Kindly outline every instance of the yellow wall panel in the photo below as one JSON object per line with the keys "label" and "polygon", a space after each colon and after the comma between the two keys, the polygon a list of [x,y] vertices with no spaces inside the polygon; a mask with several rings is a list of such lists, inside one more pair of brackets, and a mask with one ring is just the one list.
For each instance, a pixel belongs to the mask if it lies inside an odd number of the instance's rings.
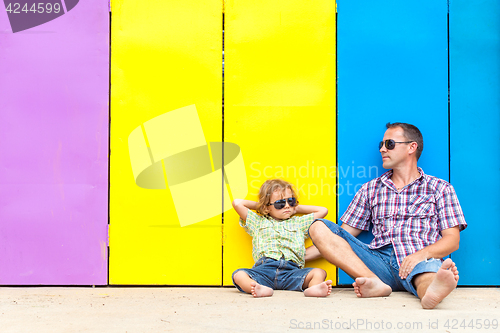
{"label": "yellow wall panel", "polygon": [[[259,187],[266,179],[278,177],[292,182],[299,191],[299,203],[324,206],[330,210],[327,218],[336,221],[336,157],[335,58],[335,2],[323,0],[314,1],[292,0],[273,1],[253,0],[227,0],[225,7],[225,104],[224,123],[225,141],[238,144],[244,157],[249,193],[247,199],[256,200]],[[254,265],[251,255],[251,239],[238,224],[238,215],[232,210],[224,214],[224,264],[223,285],[232,285],[231,274],[235,269]],[[312,262],[306,266],[325,268],[329,278],[336,282],[336,268],[323,260]]]}
{"label": "yellow wall panel", "polygon": [[[222,255],[221,251],[222,233],[221,208],[206,214],[197,214],[195,220],[188,221],[186,211],[190,209],[197,213],[204,210],[203,192],[210,192],[213,207],[222,207],[222,172],[215,170],[209,143],[222,141],[222,70],[221,66],[222,44],[222,4],[220,0],[147,1],[131,0],[114,0],[112,4],[111,115],[110,197],[110,284],[154,284],[221,285]],[[185,178],[197,173],[206,176],[201,187]],[[191,197],[186,195],[186,191],[193,192]]]}

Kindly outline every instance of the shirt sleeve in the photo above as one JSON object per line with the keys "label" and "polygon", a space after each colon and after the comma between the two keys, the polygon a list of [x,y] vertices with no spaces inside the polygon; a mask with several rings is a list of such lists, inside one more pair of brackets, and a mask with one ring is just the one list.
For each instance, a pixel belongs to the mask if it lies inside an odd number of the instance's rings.
{"label": "shirt sleeve", "polygon": [[240,218],[239,221],[240,226],[244,228],[248,234],[253,235],[256,229],[259,224],[260,219],[261,221],[261,216],[249,209],[248,210],[246,220],[246,221]]}
{"label": "shirt sleeve", "polygon": [[358,229],[368,231],[370,226],[371,208],[368,202],[367,197],[367,184],[364,184],[359,191],[358,191],[348,207],[346,211],[340,219],[344,223],[350,226]]}
{"label": "shirt sleeve", "polygon": [[311,214],[304,215],[299,217],[298,222],[299,220],[299,227],[302,232],[303,232],[304,236],[308,237],[308,231],[309,227],[312,223],[314,220],[314,213],[309,213]]}
{"label": "shirt sleeve", "polygon": [[436,206],[438,211],[439,223],[440,229],[443,230],[457,226],[459,226],[460,231],[464,230],[467,226],[464,215],[459,202],[455,191],[452,185],[448,185],[442,193],[436,200]]}

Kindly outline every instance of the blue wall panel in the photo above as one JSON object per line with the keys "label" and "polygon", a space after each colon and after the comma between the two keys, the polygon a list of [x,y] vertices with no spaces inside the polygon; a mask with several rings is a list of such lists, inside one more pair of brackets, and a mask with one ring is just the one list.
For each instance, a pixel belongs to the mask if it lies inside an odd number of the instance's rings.
{"label": "blue wall panel", "polygon": [[500,245],[498,227],[500,216],[500,48],[500,0],[467,1],[463,0],[452,0],[450,7],[450,55],[451,119],[451,181],[457,192],[469,226],[461,235],[461,245],[459,250],[452,255],[460,272],[459,285],[500,285]]}
{"label": "blue wall panel", "polygon": [[[375,1],[371,0],[338,0],[337,58],[338,62],[338,170],[339,176],[338,197],[339,217],[343,214],[360,185],[384,173],[377,144],[383,137],[386,122],[407,122],[416,125],[423,133],[425,145],[419,163],[425,173],[449,180],[448,74],[447,0],[404,1],[394,0]],[[343,272],[339,270],[339,284],[349,284],[353,281]],[[369,243],[370,235],[366,234],[361,239]]]}

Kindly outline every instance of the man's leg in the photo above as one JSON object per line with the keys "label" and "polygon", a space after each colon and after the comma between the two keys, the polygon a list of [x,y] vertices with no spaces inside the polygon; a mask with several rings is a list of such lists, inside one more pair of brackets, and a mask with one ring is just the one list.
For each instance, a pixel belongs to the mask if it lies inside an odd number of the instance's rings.
{"label": "man's leg", "polygon": [[358,297],[377,297],[388,296],[392,291],[391,287],[381,281],[364,263],[356,254],[345,239],[331,231],[321,220],[317,220],[309,227],[309,234],[315,245],[326,260],[340,268],[348,274],[356,279],[353,285],[356,293]]}
{"label": "man's leg", "polygon": [[459,277],[457,268],[454,262],[449,258],[442,263],[440,268],[436,273],[430,272],[423,273],[416,275],[413,280],[418,296],[421,300],[422,307],[426,309],[432,309],[456,288]]}

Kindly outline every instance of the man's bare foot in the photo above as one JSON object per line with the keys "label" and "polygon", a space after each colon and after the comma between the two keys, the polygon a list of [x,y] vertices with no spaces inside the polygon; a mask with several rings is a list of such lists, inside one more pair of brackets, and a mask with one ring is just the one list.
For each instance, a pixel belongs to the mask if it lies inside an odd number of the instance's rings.
{"label": "man's bare foot", "polygon": [[459,277],[457,268],[454,262],[449,258],[443,262],[441,267],[436,274],[435,278],[430,284],[421,300],[421,304],[424,309],[432,309],[438,304],[449,294],[456,288]]}
{"label": "man's bare foot", "polygon": [[332,281],[333,280],[328,280],[321,283],[308,288],[304,291],[304,295],[308,297],[325,297],[331,294],[332,286],[331,287]]}
{"label": "man's bare foot", "polygon": [[251,282],[251,292],[254,297],[267,297],[272,296],[274,291],[273,289],[266,286],[261,285],[255,282]]}
{"label": "man's bare foot", "polygon": [[381,281],[378,277],[368,278],[362,277],[358,277],[360,278],[356,278],[355,282],[352,284],[355,292],[358,297],[366,298],[369,297],[383,297],[388,296],[392,293],[392,288],[386,284]]}

